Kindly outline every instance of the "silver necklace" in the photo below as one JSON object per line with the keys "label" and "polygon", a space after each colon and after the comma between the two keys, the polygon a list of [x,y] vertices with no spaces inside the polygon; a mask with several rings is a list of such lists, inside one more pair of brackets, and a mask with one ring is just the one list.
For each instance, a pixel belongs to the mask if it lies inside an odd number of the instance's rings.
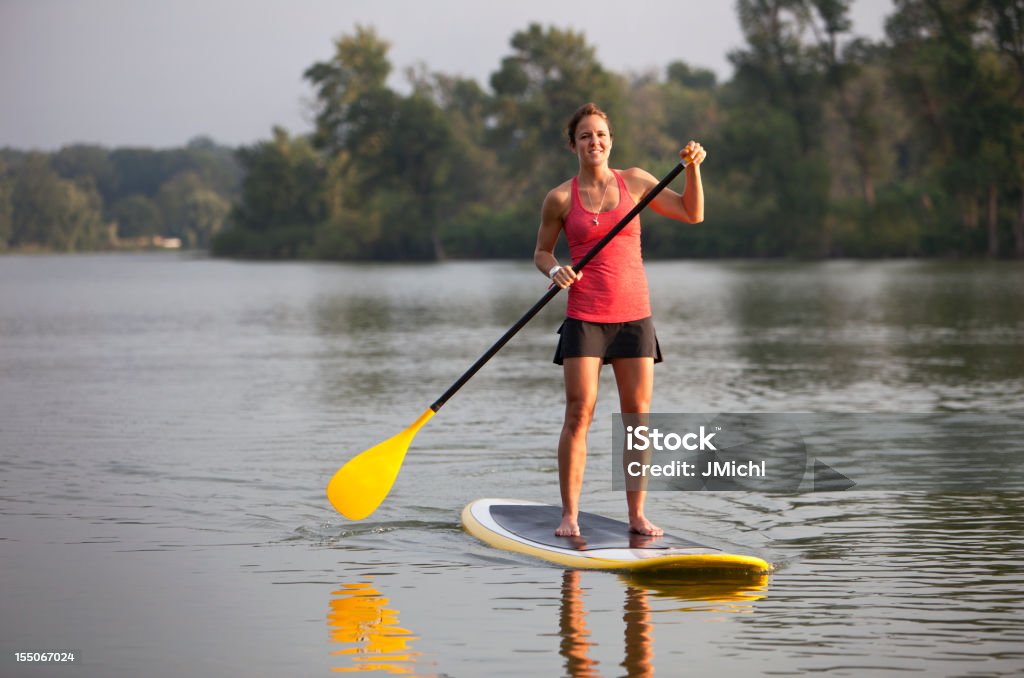
{"label": "silver necklace", "polygon": [[599,225],[599,215],[605,199],[610,181],[611,180],[606,180],[604,191],[602,194],[601,200],[597,204],[597,209],[593,210],[594,214],[592,218],[592,223],[595,225]]}

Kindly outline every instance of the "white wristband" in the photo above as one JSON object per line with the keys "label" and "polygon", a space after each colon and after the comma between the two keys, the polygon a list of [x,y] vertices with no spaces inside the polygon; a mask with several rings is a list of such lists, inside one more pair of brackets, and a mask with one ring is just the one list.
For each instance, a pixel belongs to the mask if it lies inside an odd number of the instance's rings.
{"label": "white wristband", "polygon": [[553,280],[555,274],[562,268],[561,265],[555,264],[550,270],[549,268],[548,277]]}

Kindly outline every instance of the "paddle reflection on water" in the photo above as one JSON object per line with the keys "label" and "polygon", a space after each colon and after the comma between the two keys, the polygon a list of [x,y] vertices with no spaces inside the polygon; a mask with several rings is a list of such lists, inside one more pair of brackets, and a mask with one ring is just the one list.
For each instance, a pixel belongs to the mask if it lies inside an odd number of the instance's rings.
{"label": "paddle reflection on water", "polygon": [[[625,586],[625,597],[623,605],[624,641],[624,658],[620,665],[629,676],[645,676],[654,674],[654,626],[651,616],[650,597],[674,599],[688,604],[675,610],[681,612],[707,612],[748,613],[753,611],[753,602],[766,597],[769,575],[761,574],[744,577],[680,579],[670,573],[632,573],[619,575]],[[560,653],[564,660],[565,674],[577,678],[589,678],[602,675],[597,668],[599,663],[590,657],[590,647],[599,644],[591,640],[591,633],[586,624],[587,611],[584,602],[584,591],[579,570],[566,570],[563,574],[559,617]]]}
{"label": "paddle reflection on water", "polygon": [[409,675],[414,673],[417,659],[421,653],[412,650],[412,642],[419,639],[414,633],[399,626],[398,611],[387,607],[390,602],[369,582],[357,582],[342,585],[339,590],[333,592],[327,619],[331,643],[346,643],[345,649],[331,650],[331,654],[347,658],[351,665],[333,668],[333,672],[358,672],[383,671],[391,675]]}

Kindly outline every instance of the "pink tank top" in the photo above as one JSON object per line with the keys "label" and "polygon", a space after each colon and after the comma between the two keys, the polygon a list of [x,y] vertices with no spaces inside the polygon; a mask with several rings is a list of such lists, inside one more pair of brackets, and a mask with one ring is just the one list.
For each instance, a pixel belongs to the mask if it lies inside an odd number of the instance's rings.
{"label": "pink tank top", "polygon": [[[648,286],[641,253],[641,226],[638,215],[586,265],[581,279],[568,288],[567,317],[591,322],[610,323],[627,322],[651,316]],[[619,187],[619,203],[613,210],[596,214],[585,209],[579,195],[577,177],[572,178],[571,208],[565,220],[565,229],[573,263],[577,262],[636,205],[618,172],[612,170]],[[592,221],[596,215],[599,222],[596,226]]]}

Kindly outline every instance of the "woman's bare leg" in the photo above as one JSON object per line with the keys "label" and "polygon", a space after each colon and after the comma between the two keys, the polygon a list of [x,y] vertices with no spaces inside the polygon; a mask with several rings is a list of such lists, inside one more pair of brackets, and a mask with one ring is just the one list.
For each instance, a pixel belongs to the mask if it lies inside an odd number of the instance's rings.
{"label": "woman's bare leg", "polygon": [[[652,397],[654,373],[654,358],[647,358],[618,358],[612,360],[620,401],[620,409],[623,414],[649,414]],[[657,536],[664,534],[662,529],[649,521],[646,517],[644,511],[646,491],[640,490],[627,490],[626,495],[631,531],[644,535]]]}
{"label": "woman's bare leg", "polygon": [[566,395],[565,418],[559,441],[558,451],[559,479],[562,503],[562,520],[554,534],[561,536],[575,536],[580,534],[578,523],[579,502],[585,468],[587,435],[593,416],[597,396],[602,359],[598,357],[565,358],[563,363]]}

